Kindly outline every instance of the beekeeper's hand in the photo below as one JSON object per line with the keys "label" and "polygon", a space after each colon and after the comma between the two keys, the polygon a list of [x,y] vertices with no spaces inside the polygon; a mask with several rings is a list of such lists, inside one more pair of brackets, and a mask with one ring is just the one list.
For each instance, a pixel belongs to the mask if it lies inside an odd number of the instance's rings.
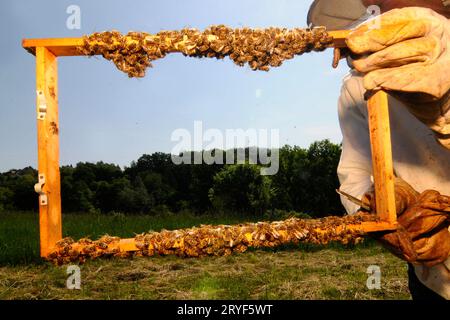
{"label": "beekeeper's hand", "polygon": [[381,89],[395,91],[402,93],[412,93],[416,99],[419,93],[431,101],[441,99],[450,90],[450,24],[449,20],[430,9],[417,7],[409,7],[389,11],[361,25],[349,35],[346,41],[349,48],[357,57],[354,63],[355,69],[365,74],[364,85],[367,90]]}
{"label": "beekeeper's hand", "polygon": [[[395,187],[396,205],[399,226],[396,232],[378,233],[373,236],[397,256],[411,263],[424,265],[430,267],[443,262],[450,256],[450,233],[448,229],[450,220],[450,197],[444,196],[436,191],[426,191],[421,194],[417,193],[411,186],[404,181],[397,178],[395,182]],[[362,200],[371,207],[373,212],[376,212],[375,197],[373,192],[368,192]]]}
{"label": "beekeeper's hand", "polygon": [[[419,193],[410,186],[407,182],[400,178],[395,177],[394,184],[395,195],[396,207],[396,211],[398,216],[402,215],[405,211],[407,209],[413,205],[417,200]],[[376,205],[375,193],[373,187],[363,196],[362,202],[371,208],[372,212],[375,213],[377,212]]]}

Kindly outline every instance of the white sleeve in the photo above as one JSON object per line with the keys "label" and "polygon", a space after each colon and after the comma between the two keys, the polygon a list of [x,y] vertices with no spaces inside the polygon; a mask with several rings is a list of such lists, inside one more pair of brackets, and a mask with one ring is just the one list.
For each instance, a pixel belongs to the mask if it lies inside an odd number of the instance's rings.
{"label": "white sleeve", "polygon": [[[342,153],[338,169],[338,175],[341,185],[341,190],[360,199],[372,187],[372,172],[370,142],[367,117],[366,103],[363,97],[365,91],[362,85],[362,79],[354,73],[352,73],[344,79],[338,108],[340,125],[343,137],[342,148]],[[360,208],[343,197],[340,198],[349,215],[354,213]]]}

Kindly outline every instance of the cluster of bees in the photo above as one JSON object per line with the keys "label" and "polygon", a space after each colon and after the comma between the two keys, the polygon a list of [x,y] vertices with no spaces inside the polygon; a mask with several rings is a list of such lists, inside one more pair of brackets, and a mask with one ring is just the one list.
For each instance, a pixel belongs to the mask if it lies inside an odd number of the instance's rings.
{"label": "cluster of bees", "polygon": [[147,68],[152,66],[151,62],[164,57],[169,53],[178,52],[191,57],[204,57],[222,59],[227,56],[239,66],[249,65],[253,70],[260,70],[267,71],[272,67],[278,67],[286,60],[291,59],[296,55],[312,51],[321,51],[329,47],[333,39],[323,27],[308,29],[297,28],[293,29],[280,28],[254,29],[246,28],[234,29],[221,25],[209,27],[202,32],[195,29],[183,29],[179,31],[162,31],[154,35],[142,32],[130,32],[124,35],[117,31],[111,31],[96,33],[84,37],[84,45],[78,49],[85,55],[101,55],[115,64],[119,70],[127,73],[129,77],[143,77]]}
{"label": "cluster of bees", "polygon": [[319,219],[305,219],[291,218],[283,221],[250,223],[235,225],[222,225],[218,226],[204,225],[188,229],[154,232],[137,235],[132,241],[135,247],[132,251],[122,250],[120,244],[121,238],[105,236],[95,241],[87,239],[82,239],[77,242],[70,238],[66,238],[58,242],[56,248],[47,258],[54,263],[59,265],[76,261],[83,263],[88,258],[108,257],[113,256],[118,257],[141,256],[174,255],[182,257],[226,256],[236,252],[240,253],[244,252],[249,248],[272,248],[286,244],[309,243],[325,245],[331,242],[339,242],[345,244],[361,242],[365,233],[361,229],[349,227],[361,224],[362,222],[377,220],[375,215],[364,213],[351,216],[339,217],[330,217]]}
{"label": "cluster of bees", "polygon": [[95,241],[87,238],[80,239],[77,243],[72,238],[68,237],[61,240],[56,244],[56,249],[47,256],[46,259],[58,265],[67,264],[67,263],[77,261],[81,263],[85,262],[87,258],[95,259],[95,258],[111,256],[122,257],[129,257],[129,252],[121,252],[119,246],[120,238],[106,235]]}

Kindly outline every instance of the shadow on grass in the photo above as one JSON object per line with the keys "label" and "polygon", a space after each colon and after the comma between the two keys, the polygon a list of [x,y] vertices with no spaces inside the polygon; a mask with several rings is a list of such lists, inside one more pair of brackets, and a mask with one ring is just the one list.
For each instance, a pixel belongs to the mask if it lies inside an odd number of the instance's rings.
{"label": "shadow on grass", "polygon": [[332,242],[327,245],[319,245],[307,243],[303,243],[282,245],[275,248],[249,248],[248,252],[259,250],[266,252],[292,251],[301,251],[307,253],[312,253],[328,249],[340,251],[351,251],[363,249],[374,249],[379,247],[376,241],[370,238],[366,238],[363,242],[356,245],[354,244],[343,245],[343,244],[336,242]]}

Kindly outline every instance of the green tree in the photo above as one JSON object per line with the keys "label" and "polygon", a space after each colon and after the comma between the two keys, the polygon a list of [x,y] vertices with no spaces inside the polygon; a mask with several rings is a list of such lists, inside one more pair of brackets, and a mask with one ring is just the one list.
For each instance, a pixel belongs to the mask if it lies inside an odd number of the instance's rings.
{"label": "green tree", "polygon": [[168,184],[164,182],[163,176],[159,173],[153,172],[145,172],[141,174],[141,179],[143,183],[150,198],[151,204],[152,207],[158,205],[168,204],[170,198],[172,198],[176,191],[173,187]]}
{"label": "green tree", "polygon": [[[285,146],[279,150],[280,163],[279,172],[273,176],[260,176],[260,165],[221,165],[191,164],[174,165],[170,154],[158,153],[142,156],[123,171],[119,166],[102,162],[92,163],[78,163],[75,167],[65,166],[61,168],[61,181],[62,203],[64,212],[86,211],[91,212],[102,212],[121,211],[127,213],[141,213],[152,212],[154,208],[164,208],[168,211],[190,210],[196,212],[204,212],[214,208],[229,212],[236,212],[260,214],[269,208],[308,213],[314,217],[344,213],[338,196],[334,190],[340,186],[336,172],[342,147],[325,140],[316,142],[306,149],[298,147]],[[37,181],[37,171],[30,167],[20,170],[12,170],[0,174],[0,210],[37,210],[37,195],[34,191],[34,185]],[[189,152],[191,159],[195,153]]]}
{"label": "green tree", "polygon": [[192,168],[192,177],[190,185],[190,198],[191,208],[196,211],[203,212],[209,210],[212,206],[209,196],[209,191],[213,185],[215,176],[223,167],[223,165],[217,164],[210,165],[202,164],[200,165],[194,165]]}
{"label": "green tree", "polygon": [[344,211],[339,198],[335,191],[339,187],[339,183],[337,175],[337,167],[340,159],[341,151],[341,146],[330,142],[329,140],[324,140],[313,143],[308,149],[286,146],[280,149],[280,168],[278,174],[272,177],[273,185],[275,189],[276,195],[274,202],[274,207],[285,210],[294,210],[298,212],[305,212],[315,217],[326,216],[331,214],[336,215],[342,214]]}
{"label": "green tree", "polygon": [[11,210],[14,209],[13,199],[14,195],[13,191],[10,189],[6,187],[0,187],[0,212],[7,210]]}
{"label": "green tree", "polygon": [[337,174],[337,168],[340,160],[341,150],[341,146],[332,143],[328,140],[323,140],[312,144],[308,149],[307,156],[309,163],[309,177],[310,175],[308,198],[309,204],[305,212],[314,212],[321,216],[335,215],[342,214],[344,211],[338,195],[335,191],[340,185]]}
{"label": "green tree", "polygon": [[11,177],[10,187],[13,194],[13,199],[14,207],[19,210],[32,210],[36,211],[38,208],[38,197],[34,190],[34,186],[37,182],[37,173],[35,169],[30,168],[26,168],[18,171]]}
{"label": "green tree", "polygon": [[147,212],[150,208],[151,201],[146,189],[140,177],[137,177],[131,185],[127,180],[123,180],[124,184],[124,188],[118,192],[118,208],[122,211],[132,213],[143,213]]}
{"label": "green tree", "polygon": [[244,164],[242,165],[230,165],[226,166],[214,176],[213,182],[213,186],[210,190],[209,197],[215,208],[225,211],[235,211],[247,214],[263,214],[270,206],[274,193],[271,185],[271,181],[269,177],[260,175],[260,166],[254,165]]}

